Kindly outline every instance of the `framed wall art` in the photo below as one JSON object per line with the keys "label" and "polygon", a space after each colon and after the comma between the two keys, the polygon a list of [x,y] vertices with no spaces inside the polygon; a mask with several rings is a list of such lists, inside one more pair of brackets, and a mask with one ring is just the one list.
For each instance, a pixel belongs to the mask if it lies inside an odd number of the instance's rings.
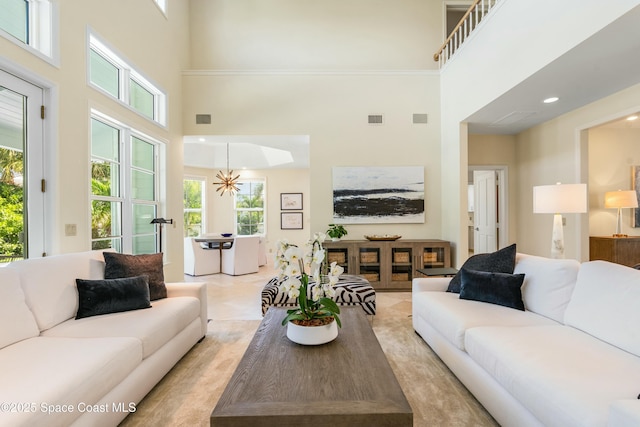
{"label": "framed wall art", "polygon": [[[635,192],[640,202],[640,166],[632,166],[632,187]],[[640,208],[632,208],[632,227],[636,228],[640,228]]]}
{"label": "framed wall art", "polygon": [[285,230],[292,229],[290,230],[299,229],[303,229],[303,212],[281,212],[281,229]]}
{"label": "framed wall art", "polygon": [[333,222],[338,223],[348,224],[363,223],[425,223],[424,172],[424,166],[410,167],[334,167],[332,171],[333,183]]}
{"label": "framed wall art", "polygon": [[281,193],[281,210],[303,210],[303,193]]}

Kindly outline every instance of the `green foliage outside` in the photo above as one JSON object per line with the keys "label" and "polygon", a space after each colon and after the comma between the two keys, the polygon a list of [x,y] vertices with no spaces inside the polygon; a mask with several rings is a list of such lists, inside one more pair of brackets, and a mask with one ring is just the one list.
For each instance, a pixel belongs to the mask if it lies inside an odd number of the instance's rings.
{"label": "green foliage outside", "polygon": [[[95,250],[111,248],[112,244],[111,235],[111,215],[112,217],[111,202],[95,200],[92,203],[91,213],[92,231],[92,239],[103,239],[101,240],[93,240],[91,249]],[[91,182],[93,195],[102,196],[111,196],[111,182],[110,165],[106,163],[92,163],[92,178]]]}
{"label": "green foliage outside", "polygon": [[23,209],[24,203],[24,190],[22,186],[17,184],[15,178],[22,175],[23,171],[23,153],[18,151],[0,148],[0,256],[12,258],[22,258],[24,249],[21,237],[24,231]]}
{"label": "green foliage outside", "polygon": [[[202,208],[202,200],[201,181],[195,180],[184,180],[183,182],[184,192],[184,231],[185,237],[196,237],[200,235],[202,231],[202,216],[201,212]],[[189,212],[188,209],[195,209],[200,210],[197,212]]]}
{"label": "green foliage outside", "polygon": [[236,196],[237,224],[237,235],[250,235],[264,233],[264,184],[260,182],[248,182],[241,184],[240,191]]}

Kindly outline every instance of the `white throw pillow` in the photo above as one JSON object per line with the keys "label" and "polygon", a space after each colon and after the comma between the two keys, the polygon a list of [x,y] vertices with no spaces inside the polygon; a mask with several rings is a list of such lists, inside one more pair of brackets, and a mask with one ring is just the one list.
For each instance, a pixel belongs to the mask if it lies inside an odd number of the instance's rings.
{"label": "white throw pillow", "polygon": [[76,279],[104,279],[104,264],[102,251],[90,251],[84,252],[50,256],[42,258],[33,258],[13,263],[12,267],[19,271],[27,305],[31,309],[41,332],[75,316],[78,308],[78,293],[76,287]]}
{"label": "white throw pillow", "polygon": [[17,342],[40,335],[39,330],[33,314],[26,305],[23,291],[20,285],[20,279],[17,271],[8,267],[0,268],[0,326],[0,349]]}
{"label": "white throw pillow", "polygon": [[516,257],[515,274],[525,273],[525,277],[522,289],[522,295],[526,310],[531,311],[549,318],[563,324],[565,311],[570,300],[575,286],[580,265],[579,261],[567,259],[553,259],[518,253]]}

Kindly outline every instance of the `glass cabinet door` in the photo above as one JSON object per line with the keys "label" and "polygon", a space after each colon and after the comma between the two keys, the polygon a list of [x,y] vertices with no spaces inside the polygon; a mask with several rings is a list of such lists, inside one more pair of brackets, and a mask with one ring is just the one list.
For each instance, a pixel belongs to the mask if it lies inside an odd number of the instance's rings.
{"label": "glass cabinet door", "polygon": [[370,282],[380,282],[381,272],[381,249],[378,247],[358,247],[359,266],[359,270],[358,274],[364,277]]}
{"label": "glass cabinet door", "polygon": [[412,272],[413,268],[412,260],[413,258],[413,249],[410,247],[393,247],[391,250],[392,261],[391,268],[391,282],[407,282],[412,280],[413,276]]}

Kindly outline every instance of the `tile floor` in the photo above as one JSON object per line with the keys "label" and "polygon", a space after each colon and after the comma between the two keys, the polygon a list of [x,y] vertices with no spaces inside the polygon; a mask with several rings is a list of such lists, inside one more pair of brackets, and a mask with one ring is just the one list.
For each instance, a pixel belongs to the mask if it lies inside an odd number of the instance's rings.
{"label": "tile floor", "polygon": [[[258,273],[236,276],[232,276],[224,274],[216,274],[196,277],[185,275],[184,282],[207,282],[208,307],[209,318],[215,320],[262,320],[261,303],[261,291],[268,280],[277,274],[275,269],[269,264],[260,268]],[[377,292],[376,298],[377,308],[377,315],[392,315],[407,316],[411,315],[411,292]]]}

